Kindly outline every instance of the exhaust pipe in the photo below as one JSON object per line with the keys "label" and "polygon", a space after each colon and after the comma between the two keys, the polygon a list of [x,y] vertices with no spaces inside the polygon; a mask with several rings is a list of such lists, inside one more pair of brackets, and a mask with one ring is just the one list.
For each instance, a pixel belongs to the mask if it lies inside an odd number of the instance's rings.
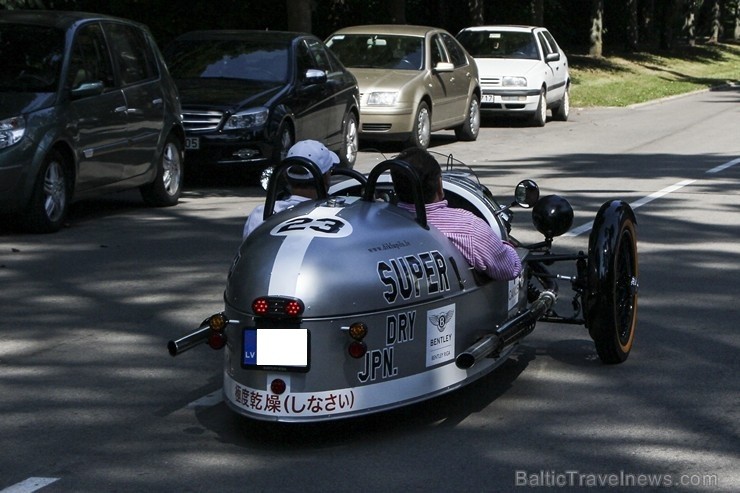
{"label": "exhaust pipe", "polygon": [[211,331],[210,326],[206,326],[200,328],[196,331],[176,340],[170,340],[167,345],[169,354],[174,357],[194,347],[207,341]]}
{"label": "exhaust pipe", "polygon": [[471,368],[476,362],[488,356],[499,352],[506,346],[518,340],[532,332],[538,319],[550,310],[557,300],[557,292],[553,289],[548,289],[540,294],[537,300],[533,302],[529,309],[506,322],[492,333],[486,335],[457,356],[455,361],[458,368],[463,369]]}

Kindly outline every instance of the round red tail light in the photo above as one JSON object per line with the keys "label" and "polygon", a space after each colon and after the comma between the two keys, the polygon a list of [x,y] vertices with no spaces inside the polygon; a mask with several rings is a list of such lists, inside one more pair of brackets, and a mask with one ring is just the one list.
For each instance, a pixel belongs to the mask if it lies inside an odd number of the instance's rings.
{"label": "round red tail light", "polygon": [[287,386],[285,381],[281,379],[275,379],[271,382],[270,386],[270,390],[275,394],[279,395],[283,394],[286,390]]}
{"label": "round red tail light", "polygon": [[364,342],[360,341],[352,341],[348,347],[348,352],[350,356],[356,359],[362,358],[366,354],[367,350],[367,346]]}

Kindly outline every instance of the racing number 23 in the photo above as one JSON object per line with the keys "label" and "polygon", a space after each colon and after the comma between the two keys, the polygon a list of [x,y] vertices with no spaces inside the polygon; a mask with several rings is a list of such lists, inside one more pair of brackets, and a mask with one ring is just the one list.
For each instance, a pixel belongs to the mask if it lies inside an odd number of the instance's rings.
{"label": "racing number 23", "polygon": [[342,219],[335,217],[323,217],[315,218],[307,216],[303,216],[287,220],[273,230],[273,234],[278,235],[290,235],[295,234],[313,236],[347,236],[351,231],[351,226]]}

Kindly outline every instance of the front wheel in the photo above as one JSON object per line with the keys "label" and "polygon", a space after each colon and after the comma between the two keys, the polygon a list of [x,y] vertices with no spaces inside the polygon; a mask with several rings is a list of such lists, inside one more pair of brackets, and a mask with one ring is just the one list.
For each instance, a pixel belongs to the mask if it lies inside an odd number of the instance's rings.
{"label": "front wheel", "polygon": [[166,141],[157,166],[157,172],[154,181],[144,186],[140,187],[140,192],[144,200],[148,205],[156,207],[165,207],[172,206],[178,203],[181,194],[183,181],[183,151],[181,142],[175,137],[170,135]]}
{"label": "front wheel", "polygon": [[638,283],[638,269],[636,223],[633,211],[626,202],[612,201],[604,204],[597,214],[589,240],[588,261],[588,282],[584,308],[587,328],[602,362],[609,364],[621,363],[626,360],[633,346],[637,315]]}
{"label": "front wheel", "polygon": [[538,104],[537,108],[535,112],[532,116],[531,121],[532,125],[540,127],[544,126],[546,122],[547,113],[547,109],[546,94],[544,89],[542,89],[539,95],[538,100]]}
{"label": "front wheel", "polygon": [[343,137],[343,143],[340,155],[341,166],[347,169],[353,169],[356,160],[359,144],[359,139],[357,118],[354,113],[350,111],[347,115],[344,126]]}
{"label": "front wheel", "polygon": [[68,166],[62,154],[55,150],[51,150],[45,158],[28,207],[23,217],[22,227],[32,233],[52,233],[62,229],[68,211],[71,188],[71,178],[68,174]]}
{"label": "front wheel", "polygon": [[428,105],[424,102],[420,102],[415,117],[411,136],[409,140],[409,145],[423,149],[427,149],[430,143],[431,135],[431,115]]}
{"label": "front wheel", "polygon": [[481,121],[479,100],[477,95],[473,94],[471,97],[465,120],[460,127],[455,128],[455,133],[458,140],[465,141],[475,141],[478,135]]}

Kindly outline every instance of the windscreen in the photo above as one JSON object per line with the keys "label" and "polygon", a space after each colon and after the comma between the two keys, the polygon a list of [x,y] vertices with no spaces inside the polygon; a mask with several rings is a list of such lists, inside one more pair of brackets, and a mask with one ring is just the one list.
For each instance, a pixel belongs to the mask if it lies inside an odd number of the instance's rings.
{"label": "windscreen", "polygon": [[457,39],[474,58],[503,58],[526,59],[540,59],[534,35],[530,32],[487,31],[479,30],[468,30],[458,34]]}
{"label": "windscreen", "polygon": [[375,68],[409,70],[422,70],[424,63],[423,38],[419,37],[392,35],[358,34],[339,34],[332,37],[326,44],[347,68]]}
{"label": "windscreen", "polygon": [[49,27],[28,25],[0,24],[0,58],[2,65],[0,72],[0,91],[27,92],[53,92],[57,90],[60,76],[64,47],[64,31]]}
{"label": "windscreen", "polygon": [[168,68],[175,79],[213,78],[226,79],[238,79],[269,82],[286,82],[289,74],[288,44],[260,43],[247,40],[199,39],[176,41],[168,50],[166,54]]}

